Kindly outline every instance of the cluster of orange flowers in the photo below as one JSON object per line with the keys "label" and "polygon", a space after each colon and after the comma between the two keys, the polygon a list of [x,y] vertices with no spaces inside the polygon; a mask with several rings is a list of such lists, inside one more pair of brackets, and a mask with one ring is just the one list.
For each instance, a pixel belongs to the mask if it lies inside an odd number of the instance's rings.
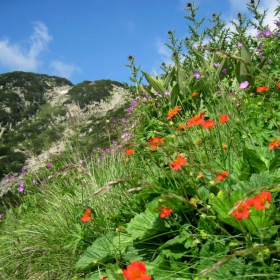
{"label": "cluster of orange flowers", "polygon": [[170,163],[171,167],[175,170],[179,170],[183,167],[182,166],[186,164],[187,160],[187,158],[186,160],[183,154],[180,154],[174,161]]}
{"label": "cluster of orange flowers", "polygon": [[265,91],[268,91],[269,89],[269,87],[267,86],[259,86],[256,91],[258,92],[256,93],[261,93]]}
{"label": "cluster of orange flowers", "polygon": [[236,218],[239,220],[248,218],[250,214],[250,207],[255,207],[256,210],[264,210],[266,207],[271,201],[271,193],[267,191],[262,191],[262,193],[260,194],[256,194],[253,198],[249,198],[243,201],[237,202],[235,208],[232,213],[232,217]]}
{"label": "cluster of orange flowers", "polygon": [[[214,120],[210,119],[205,120],[203,117],[206,113],[206,111],[204,111],[197,115],[196,115],[190,119],[189,119],[187,123],[185,124],[180,125],[177,129],[182,130],[196,125],[200,125],[205,129],[209,129],[213,127],[216,123]],[[229,121],[229,115],[223,114],[220,117],[219,123],[224,123],[228,121]]]}

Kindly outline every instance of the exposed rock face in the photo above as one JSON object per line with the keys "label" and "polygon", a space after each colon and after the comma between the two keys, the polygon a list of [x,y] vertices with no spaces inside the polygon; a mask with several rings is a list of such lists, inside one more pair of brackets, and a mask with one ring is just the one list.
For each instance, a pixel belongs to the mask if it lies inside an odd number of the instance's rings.
{"label": "exposed rock face", "polygon": [[13,72],[0,75],[0,181],[0,196],[6,191],[4,179],[11,173],[19,173],[23,166],[27,166],[30,170],[34,171],[45,164],[51,154],[52,150],[57,146],[63,147],[65,139],[71,137],[71,133],[69,129],[69,119],[79,119],[79,125],[89,127],[80,134],[86,136],[86,133],[94,133],[94,124],[91,116],[104,117],[107,112],[111,110],[117,110],[124,107],[130,95],[128,90],[124,88],[124,85],[116,81],[102,80],[92,82],[87,81],[74,85],[66,79],[53,76],[22,72]]}

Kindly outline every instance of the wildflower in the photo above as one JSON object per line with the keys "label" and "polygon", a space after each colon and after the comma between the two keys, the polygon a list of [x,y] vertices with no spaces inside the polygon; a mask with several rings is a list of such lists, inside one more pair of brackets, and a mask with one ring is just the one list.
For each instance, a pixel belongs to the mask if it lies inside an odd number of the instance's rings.
{"label": "wildflower", "polygon": [[196,125],[200,125],[205,121],[202,119],[203,115],[207,112],[205,111],[202,112],[198,115],[196,115],[187,122],[188,127]]}
{"label": "wildflower", "polygon": [[21,169],[21,174],[24,174],[25,173],[27,169],[24,167]]}
{"label": "wildflower", "polygon": [[184,158],[184,155],[180,154],[182,155],[180,155],[172,162],[170,164],[174,170],[178,170],[181,169],[182,166],[186,164],[187,160],[187,159]]}
{"label": "wildflower", "polygon": [[165,119],[170,120],[172,118],[178,113],[181,108],[181,106],[175,106],[173,109],[169,110],[168,115],[169,116]]}
{"label": "wildflower", "polygon": [[4,215],[3,213],[1,214],[0,215],[0,219],[2,219]]}
{"label": "wildflower", "polygon": [[124,269],[122,274],[125,278],[127,280],[150,280],[151,278],[151,276],[146,274],[146,266],[143,262],[139,261],[133,261],[129,266],[128,264],[127,269]]}
{"label": "wildflower", "polygon": [[268,91],[269,89],[269,87],[267,86],[261,86],[259,87],[258,87],[256,91],[258,92],[256,93],[260,93],[264,91]]}
{"label": "wildflower", "polygon": [[91,209],[89,208],[88,207],[85,213],[84,213],[81,219],[82,222],[87,222],[91,220]]}
{"label": "wildflower", "polygon": [[153,150],[157,149],[160,144],[164,142],[165,138],[155,137],[153,137],[148,140],[148,144],[151,146],[150,149]]}
{"label": "wildflower", "polygon": [[280,147],[280,139],[277,138],[277,139],[272,140],[269,145],[268,148],[270,150],[272,150],[278,147]]}
{"label": "wildflower", "polygon": [[241,83],[239,87],[240,89],[244,89],[248,87],[249,83],[248,81],[245,81]]}
{"label": "wildflower", "polygon": [[220,67],[222,65],[219,63],[214,63],[212,64],[216,67]]}
{"label": "wildflower", "polygon": [[221,70],[223,71],[221,72],[226,73],[227,71],[227,69],[225,68]]}
{"label": "wildflower", "polygon": [[280,81],[277,85],[277,88],[280,89]]}
{"label": "wildflower", "polygon": [[53,164],[51,163],[49,163],[45,166],[48,168],[52,168],[53,166]]}
{"label": "wildflower", "polygon": [[23,182],[21,182],[17,190],[19,190],[17,191],[21,193],[24,192],[24,187],[25,183]]}
{"label": "wildflower", "polygon": [[200,179],[204,177],[204,174],[200,172],[199,174],[198,172],[197,178]]}
{"label": "wildflower", "polygon": [[226,144],[224,143],[222,143],[222,148],[223,150],[227,150],[228,149]]}
{"label": "wildflower", "polygon": [[272,59],[268,59],[268,63],[272,64],[270,63],[272,63]]}
{"label": "wildflower", "polygon": [[229,172],[227,171],[224,171],[217,173],[217,176],[214,180],[215,182],[220,181],[226,180],[225,179],[227,176],[228,178]]}
{"label": "wildflower", "polygon": [[160,218],[165,218],[169,216],[172,212],[172,209],[169,207],[165,207],[167,208],[163,208],[161,209]]}
{"label": "wildflower", "polygon": [[210,119],[209,119],[205,121],[200,124],[202,125],[204,129],[208,129],[212,128],[215,124],[215,121]]}
{"label": "wildflower", "polygon": [[187,128],[189,126],[186,124],[183,124],[179,125],[177,129],[179,130],[183,130]]}
{"label": "wildflower", "polygon": [[256,51],[258,53],[260,53],[263,49],[264,48],[262,44]]}
{"label": "wildflower", "polygon": [[196,92],[195,92],[191,95],[194,97],[198,96],[200,94]]}
{"label": "wildflower", "polygon": [[171,94],[170,91],[166,91],[165,94],[165,95],[169,96]]}
{"label": "wildflower", "polygon": [[243,44],[240,42],[239,42],[235,45],[238,47],[242,47]]}
{"label": "wildflower", "polygon": [[271,201],[271,193],[267,191],[262,191],[262,192],[259,196],[258,194],[254,196],[253,200],[254,206],[257,210],[264,210],[266,205],[266,203],[270,203]]}
{"label": "wildflower", "polygon": [[134,149],[129,149],[128,150],[127,149],[125,153],[128,157],[129,156],[134,153]]}
{"label": "wildflower", "polygon": [[6,180],[5,178],[5,183],[9,183],[10,181],[10,179],[8,177]]}
{"label": "wildflower", "polygon": [[199,71],[195,71],[194,73],[194,77],[197,79],[201,78],[200,77],[200,72]]}
{"label": "wildflower", "polygon": [[220,122],[218,123],[224,123],[228,121],[229,121],[229,115],[223,114],[220,116]]}
{"label": "wildflower", "polygon": [[38,183],[36,179],[34,178],[33,177],[32,183],[36,185],[38,185]]}
{"label": "wildflower", "polygon": [[250,206],[247,202],[247,201],[236,202],[236,206],[233,212],[232,213],[232,217],[234,217],[238,219],[239,220],[243,219],[247,219],[248,218],[250,214],[250,209],[249,211]]}
{"label": "wildflower", "polygon": [[274,23],[277,25],[275,26],[280,27],[280,21]]}
{"label": "wildflower", "polygon": [[101,280],[107,280],[108,278],[109,277],[105,276],[100,279]]}

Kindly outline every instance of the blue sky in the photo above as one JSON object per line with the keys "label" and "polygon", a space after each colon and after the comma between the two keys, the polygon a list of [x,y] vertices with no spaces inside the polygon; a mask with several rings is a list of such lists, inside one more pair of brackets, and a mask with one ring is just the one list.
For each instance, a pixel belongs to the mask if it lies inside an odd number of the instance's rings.
{"label": "blue sky", "polygon": [[[136,65],[140,65],[141,69],[152,74],[154,70],[159,72],[162,62],[168,62],[170,51],[163,43],[168,41],[168,30],[176,31],[176,37],[182,39],[188,36],[187,29],[187,20],[183,18],[186,13],[184,9],[189,1],[179,0],[78,0],[49,0],[45,1],[35,0],[2,0],[0,14],[0,74],[13,71],[25,71],[65,77],[75,84],[87,80],[109,79],[121,82],[129,82],[130,70],[123,65],[128,63],[127,57],[130,55],[134,56]],[[197,0],[194,4],[200,6],[199,16],[211,17],[213,13],[222,13],[222,18],[228,21],[235,18],[236,13],[246,11],[246,4],[250,0]],[[277,0],[261,0],[261,8],[269,8],[269,20],[273,21],[273,11],[277,5]]]}

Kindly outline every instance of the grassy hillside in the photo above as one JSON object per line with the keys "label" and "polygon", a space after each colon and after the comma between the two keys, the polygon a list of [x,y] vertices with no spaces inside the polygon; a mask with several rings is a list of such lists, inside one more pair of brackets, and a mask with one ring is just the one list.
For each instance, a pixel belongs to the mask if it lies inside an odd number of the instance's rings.
{"label": "grassy hillside", "polygon": [[[37,172],[26,172],[21,182],[15,184],[13,200],[4,200],[0,223],[0,275],[6,279],[21,279],[154,280],[184,280],[279,279],[279,261],[280,241],[279,237],[280,135],[280,63],[279,35],[280,27],[280,5],[275,12],[275,22],[273,30],[263,24],[265,15],[258,10],[259,1],[252,1],[246,6],[255,20],[249,20],[243,15],[239,14],[233,23],[235,28],[229,29],[217,14],[210,19],[211,26],[198,33],[202,21],[196,18],[197,7],[190,3],[185,7],[190,37],[185,40],[178,40],[170,30],[167,46],[172,50],[173,65],[163,65],[163,74],[155,77],[135,66],[133,57],[129,56],[129,64],[136,87],[136,92],[126,109],[112,118],[99,119],[92,115],[90,120],[97,125],[104,123],[104,132],[108,137],[108,148],[92,147],[92,142],[101,138],[99,132],[79,142],[83,129],[78,127],[66,151],[55,153],[48,163]],[[250,27],[256,28],[254,36],[247,33]],[[149,86],[142,85],[142,79],[146,80]],[[88,85],[84,82],[82,88]]]}

